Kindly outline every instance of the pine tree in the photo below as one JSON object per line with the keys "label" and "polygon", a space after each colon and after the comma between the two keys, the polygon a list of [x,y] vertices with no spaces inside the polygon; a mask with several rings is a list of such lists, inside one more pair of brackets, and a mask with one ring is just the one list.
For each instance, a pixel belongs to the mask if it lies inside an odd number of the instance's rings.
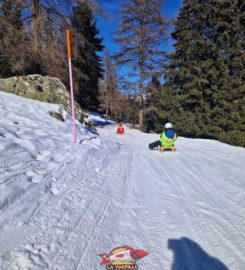
{"label": "pine tree", "polygon": [[77,100],[82,107],[87,107],[96,110],[99,104],[98,95],[98,86],[99,80],[102,76],[103,69],[102,68],[101,57],[97,55],[97,53],[103,51],[104,47],[102,44],[102,38],[97,37],[99,31],[96,26],[96,21],[92,11],[89,5],[85,2],[77,6],[73,10],[73,14],[71,20],[72,26],[76,31],[77,38],[76,39],[78,49],[73,63],[76,69],[80,71],[82,75],[79,79],[78,86],[79,91],[76,96]]}
{"label": "pine tree", "polygon": [[140,107],[139,114],[139,122],[140,130],[144,131],[144,120],[145,106],[144,102],[145,86],[146,82],[151,78],[152,73],[158,70],[159,72],[163,58],[163,42],[166,37],[166,23],[161,15],[162,0],[126,0],[122,2],[119,13],[121,17],[120,18],[119,30],[115,33],[116,35],[115,42],[120,45],[120,51],[117,55],[117,59],[120,64],[126,64],[134,76],[138,78],[138,94]]}
{"label": "pine tree", "polygon": [[169,62],[165,88],[170,89],[173,93],[181,95],[173,95],[175,105],[171,110],[172,117],[176,122],[179,131],[186,135],[216,138],[236,144],[241,144],[242,133],[244,130],[244,102],[244,44],[242,24],[244,13],[243,5],[241,1],[235,0],[209,0],[205,1],[199,0],[189,0],[183,2],[183,6],[174,25],[175,29],[172,35],[176,42],[174,46],[176,51],[169,56]]}

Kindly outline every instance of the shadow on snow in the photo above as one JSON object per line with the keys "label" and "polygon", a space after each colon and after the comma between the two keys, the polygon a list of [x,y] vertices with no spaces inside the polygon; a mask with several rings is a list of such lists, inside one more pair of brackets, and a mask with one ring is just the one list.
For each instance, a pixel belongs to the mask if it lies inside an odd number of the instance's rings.
{"label": "shadow on snow", "polygon": [[115,123],[114,123],[107,121],[109,122],[97,120],[92,120],[93,125],[97,127],[103,127],[111,125],[115,125]]}
{"label": "shadow on snow", "polygon": [[171,270],[229,270],[222,262],[206,253],[198,244],[191,240],[185,237],[178,239],[168,239],[168,249],[172,250],[173,254],[173,262]]}

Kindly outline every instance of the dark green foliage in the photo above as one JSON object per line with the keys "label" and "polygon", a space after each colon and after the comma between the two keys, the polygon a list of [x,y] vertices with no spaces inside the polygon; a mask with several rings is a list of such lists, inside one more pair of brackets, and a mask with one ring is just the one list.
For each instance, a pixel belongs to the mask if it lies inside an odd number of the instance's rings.
{"label": "dark green foliage", "polygon": [[92,12],[88,4],[87,5],[85,2],[74,8],[73,12],[72,19],[71,18],[73,28],[77,31],[77,38],[76,40],[78,48],[78,51],[73,63],[75,68],[76,68],[84,75],[78,79],[78,92],[76,96],[78,103],[83,107],[96,110],[99,104],[98,97],[98,82],[101,77],[102,79],[102,66],[101,59],[96,53],[103,50],[102,39],[97,37],[99,31],[96,26],[96,21]]}
{"label": "dark green foliage", "polygon": [[144,131],[148,133],[150,132],[157,131],[161,132],[161,128],[159,131],[159,126],[158,124],[159,120],[158,116],[156,112],[152,112],[148,114],[147,114],[144,119],[144,125],[145,129]]}
{"label": "dark green foliage", "polygon": [[175,23],[175,29],[172,35],[176,42],[174,46],[176,50],[173,54],[169,55],[169,63],[167,67],[166,84],[159,98],[160,117],[163,123],[165,120],[172,121],[180,135],[194,137],[213,138],[233,144],[245,146],[244,129],[245,131],[245,48],[244,29],[245,8],[244,1],[236,0],[189,0],[183,2],[183,6]]}
{"label": "dark green foliage", "polygon": [[145,103],[145,107],[149,108],[149,113],[148,111],[145,115],[144,122],[145,132],[152,132],[157,129],[157,124],[159,119],[155,105],[157,104],[159,96],[159,90],[161,86],[161,84],[157,74],[154,74],[152,77],[151,81],[148,86],[146,90],[147,94],[146,93]]}

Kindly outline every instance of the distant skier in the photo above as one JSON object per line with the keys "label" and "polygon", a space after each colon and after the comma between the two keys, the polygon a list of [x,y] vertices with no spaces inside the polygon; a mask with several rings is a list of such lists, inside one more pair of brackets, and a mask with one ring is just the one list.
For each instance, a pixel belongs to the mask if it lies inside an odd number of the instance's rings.
{"label": "distant skier", "polygon": [[117,129],[117,134],[122,135],[124,134],[124,126],[123,128],[122,123],[119,123],[119,125]]}
{"label": "distant skier", "polygon": [[164,127],[165,129],[161,135],[160,140],[149,144],[149,149],[151,150],[155,148],[160,146],[164,148],[170,148],[174,147],[174,142],[175,142],[177,138],[176,134],[173,130],[172,125],[171,123],[166,123]]}

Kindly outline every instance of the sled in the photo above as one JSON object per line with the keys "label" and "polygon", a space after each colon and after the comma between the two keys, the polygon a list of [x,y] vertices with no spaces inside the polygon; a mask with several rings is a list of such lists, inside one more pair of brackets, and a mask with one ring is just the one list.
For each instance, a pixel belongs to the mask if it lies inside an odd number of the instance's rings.
{"label": "sled", "polygon": [[162,146],[157,149],[161,152],[176,152],[176,148],[174,147],[162,147]]}

